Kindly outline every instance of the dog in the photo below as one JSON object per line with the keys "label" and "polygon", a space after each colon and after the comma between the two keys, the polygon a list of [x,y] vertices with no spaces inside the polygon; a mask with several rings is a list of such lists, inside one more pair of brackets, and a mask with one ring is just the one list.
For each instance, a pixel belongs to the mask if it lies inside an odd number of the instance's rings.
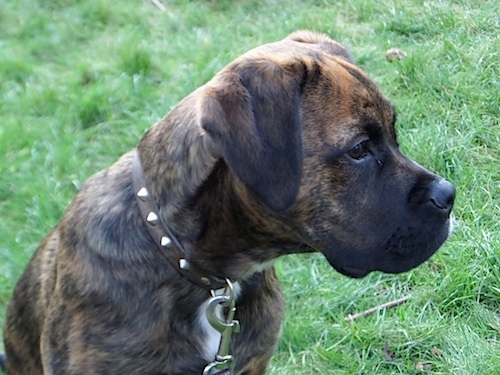
{"label": "dog", "polygon": [[282,255],[321,251],[333,268],[346,276],[360,278],[373,271],[397,273],[408,271],[430,258],[448,236],[455,186],[409,159],[399,150],[395,129],[395,110],[373,82],[356,66],[345,48],[325,35],[309,31],[297,31],[280,41],[255,48],[230,63],[210,81],[192,93],[146,132],[135,149],[121,157],[114,165],[88,179],[55,227],[39,246],[18,283],[7,311],[4,329],[6,370],[9,375],[26,374],[216,374],[265,375],[279,339],[284,315],[284,301],[272,263]]}

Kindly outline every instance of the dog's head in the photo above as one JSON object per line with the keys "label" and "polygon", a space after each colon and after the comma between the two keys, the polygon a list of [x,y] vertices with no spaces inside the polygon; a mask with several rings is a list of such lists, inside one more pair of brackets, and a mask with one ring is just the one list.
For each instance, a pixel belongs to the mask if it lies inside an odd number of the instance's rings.
{"label": "dog's head", "polygon": [[451,184],[420,166],[401,153],[396,139],[394,108],[372,81],[353,63],[344,48],[324,35],[308,32],[295,32],[283,41],[263,46],[249,52],[229,65],[204,87],[200,96],[199,123],[217,154],[256,203],[271,216],[286,223],[286,228],[293,228],[307,250],[320,250],[336,270],[353,277],[361,277],[374,270],[395,273],[409,270],[429,258],[445,240],[449,231],[449,218],[454,199],[454,189]]}

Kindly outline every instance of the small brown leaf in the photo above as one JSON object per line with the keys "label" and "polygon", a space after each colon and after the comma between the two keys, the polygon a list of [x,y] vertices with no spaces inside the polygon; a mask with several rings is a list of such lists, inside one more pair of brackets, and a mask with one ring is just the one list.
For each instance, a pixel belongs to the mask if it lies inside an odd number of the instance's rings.
{"label": "small brown leaf", "polygon": [[444,352],[440,349],[436,347],[432,347],[431,352],[433,355],[440,356],[440,357],[444,355]]}
{"label": "small brown leaf", "polygon": [[385,56],[388,61],[391,61],[396,59],[399,60],[403,59],[406,55],[406,53],[400,49],[398,48],[391,48],[386,51]]}
{"label": "small brown leaf", "polygon": [[432,364],[427,362],[417,362],[415,365],[415,369],[418,371],[425,371],[432,370]]}

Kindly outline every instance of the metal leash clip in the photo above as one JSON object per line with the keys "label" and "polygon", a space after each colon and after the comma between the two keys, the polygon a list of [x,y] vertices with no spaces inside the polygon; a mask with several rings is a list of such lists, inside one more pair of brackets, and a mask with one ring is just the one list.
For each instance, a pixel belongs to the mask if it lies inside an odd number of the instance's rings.
{"label": "metal leash clip", "polygon": [[[240,326],[238,321],[234,319],[236,309],[235,304],[235,298],[234,289],[230,280],[226,279],[227,287],[223,290],[222,294],[217,294],[218,291],[211,290],[212,297],[209,301],[206,311],[207,319],[211,326],[216,330],[221,333],[221,339],[218,351],[214,361],[206,366],[202,375],[229,375],[233,373],[235,364],[234,358],[230,353],[230,347],[232,334],[240,332]],[[221,317],[224,313],[226,311],[225,317]]]}

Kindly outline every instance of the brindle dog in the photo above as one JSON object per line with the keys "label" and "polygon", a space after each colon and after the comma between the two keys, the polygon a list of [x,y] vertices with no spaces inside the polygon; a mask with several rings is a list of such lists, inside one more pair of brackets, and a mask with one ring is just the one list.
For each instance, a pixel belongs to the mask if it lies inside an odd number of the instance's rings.
{"label": "brindle dog", "polygon": [[[391,273],[405,272],[427,260],[447,238],[455,187],[401,154],[396,138],[394,108],[373,83],[353,62],[344,48],[324,35],[300,30],[281,41],[256,48],[232,62],[205,85],[192,93],[144,135],[137,148],[149,193],[162,220],[166,223],[185,253],[185,260],[202,273],[237,283],[236,315],[242,330],[232,338],[230,351],[236,358],[235,374],[264,375],[279,338],[283,317],[283,299],[272,262],[282,255],[303,252],[321,252],[335,269],[348,276],[361,277],[375,270]],[[7,373],[12,374],[201,374],[205,365],[214,359],[220,338],[207,323],[203,310],[210,293],[185,276],[158,248],[139,209],[131,173],[135,150],[87,181],[53,231],[42,242],[17,285],[7,313],[4,329]]]}

